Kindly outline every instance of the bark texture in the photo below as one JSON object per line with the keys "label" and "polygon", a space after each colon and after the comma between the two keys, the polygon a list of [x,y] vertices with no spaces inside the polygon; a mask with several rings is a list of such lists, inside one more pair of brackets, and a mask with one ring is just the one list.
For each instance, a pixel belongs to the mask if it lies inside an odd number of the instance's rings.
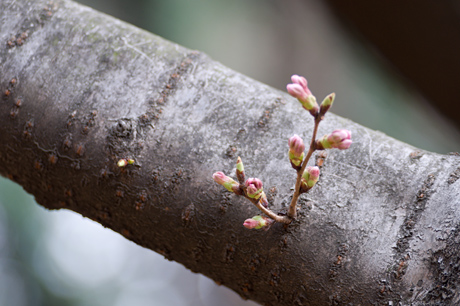
{"label": "bark texture", "polygon": [[[247,176],[262,179],[273,210],[282,211],[289,204],[296,174],[289,165],[287,139],[295,133],[308,140],[313,126],[312,118],[292,97],[230,70],[201,53],[189,50],[70,1],[18,0],[1,2],[0,63],[0,173],[21,184],[42,205],[50,209],[71,209],[108,227],[135,242],[235,290],[243,297],[268,305],[430,305],[457,305],[460,301],[460,208],[460,156],[445,156],[422,151],[330,113],[320,126],[319,136],[341,127],[352,131],[354,142],[348,151],[329,150],[318,185],[300,201],[298,219],[289,226],[275,224],[268,232],[247,230],[241,225],[245,219],[258,214],[258,210],[249,202],[230,193],[212,181],[212,174],[219,169],[233,176],[237,156],[242,156]],[[122,158],[134,158],[135,164],[120,169],[115,164]]]}

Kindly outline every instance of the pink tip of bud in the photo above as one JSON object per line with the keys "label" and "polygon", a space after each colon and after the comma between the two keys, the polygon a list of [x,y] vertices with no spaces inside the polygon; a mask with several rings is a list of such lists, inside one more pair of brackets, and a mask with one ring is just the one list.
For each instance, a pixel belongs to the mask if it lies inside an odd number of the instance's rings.
{"label": "pink tip of bud", "polygon": [[329,135],[328,139],[329,141],[334,143],[339,142],[346,139],[351,139],[351,132],[347,130],[341,129],[337,130],[335,130]]}
{"label": "pink tip of bud", "polygon": [[213,176],[214,181],[221,185],[228,182],[228,178],[224,173],[219,171],[219,172],[214,173]]}
{"label": "pink tip of bud", "polygon": [[348,139],[343,141],[338,145],[337,149],[343,150],[348,149],[351,145],[352,144],[352,140]]}
{"label": "pink tip of bud", "polygon": [[245,183],[246,187],[254,186],[257,190],[262,189],[263,185],[262,181],[257,178],[249,178]]}
{"label": "pink tip of bud", "polygon": [[304,192],[308,191],[310,189],[315,185],[319,178],[320,172],[319,168],[316,166],[312,166],[314,167],[307,167],[302,175],[302,187]]}
{"label": "pink tip of bud", "polygon": [[256,195],[257,193],[257,188],[255,186],[251,185],[247,187],[247,191],[248,195]]}
{"label": "pink tip of bud", "polygon": [[312,166],[314,167],[307,167],[306,171],[310,174],[309,178],[311,179],[309,180],[316,180],[318,179],[320,174],[320,169],[316,166]]}
{"label": "pink tip of bud", "polygon": [[329,144],[332,148],[337,148],[341,150],[348,149],[350,146],[352,142],[351,137],[351,132],[347,130],[341,129],[333,131],[330,135],[328,135],[326,139]]}
{"label": "pink tip of bud", "polygon": [[249,229],[252,229],[258,226],[259,226],[259,221],[257,220],[255,220],[251,218],[252,219],[246,219],[243,225],[245,227]]}
{"label": "pink tip of bud", "polygon": [[294,97],[302,101],[307,99],[308,95],[307,93],[301,85],[297,84],[288,84],[286,87],[289,94]]}
{"label": "pink tip of bud", "polygon": [[291,79],[293,83],[286,85],[287,90],[291,96],[297,98],[304,108],[310,112],[315,117],[319,109],[316,99],[312,94],[307,85],[307,80],[303,77],[296,75],[292,75]]}
{"label": "pink tip of bud", "polygon": [[256,178],[249,178],[245,183],[247,194],[250,198],[254,198],[258,199],[260,196],[263,190],[263,182]]}
{"label": "pink tip of bud", "polygon": [[291,77],[291,81],[295,84],[299,84],[304,90],[308,95],[311,95],[311,93],[309,89],[308,88],[308,83],[306,79],[302,76],[296,75],[292,75]]}
{"label": "pink tip of bud", "polygon": [[304,143],[302,139],[302,138],[297,135],[295,135],[290,138],[289,139],[288,144],[289,142],[289,147],[290,151],[294,156],[299,157],[304,153],[305,147]]}
{"label": "pink tip of bud", "polygon": [[240,191],[239,184],[232,179],[232,178],[225,175],[225,174],[221,172],[217,172],[213,174],[213,177],[214,181],[226,188],[227,190],[235,193],[239,195],[243,195]]}

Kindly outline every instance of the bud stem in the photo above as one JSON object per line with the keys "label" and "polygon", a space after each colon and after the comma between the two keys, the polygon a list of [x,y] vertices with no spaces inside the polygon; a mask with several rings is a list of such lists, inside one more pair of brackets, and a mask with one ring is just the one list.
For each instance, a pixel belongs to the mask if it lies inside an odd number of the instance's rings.
{"label": "bud stem", "polygon": [[301,180],[303,172],[304,172],[308,162],[316,148],[316,137],[318,129],[319,124],[323,117],[318,115],[315,116],[315,122],[309,150],[303,162],[301,168],[297,172],[297,178],[294,192],[293,197],[290,204],[287,216],[291,219],[295,219],[297,214],[297,205],[298,199],[301,193]]}
{"label": "bud stem", "polygon": [[257,200],[247,197],[256,207],[269,217],[277,222],[283,223],[286,224],[290,224],[292,221],[292,219],[287,216],[281,216],[276,214],[271,210],[267,208],[266,208],[262,205],[260,200]]}

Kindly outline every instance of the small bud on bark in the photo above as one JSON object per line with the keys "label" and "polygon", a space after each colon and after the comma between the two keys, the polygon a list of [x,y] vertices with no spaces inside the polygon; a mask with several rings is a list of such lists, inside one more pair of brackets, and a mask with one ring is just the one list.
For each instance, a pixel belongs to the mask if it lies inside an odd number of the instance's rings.
{"label": "small bud on bark", "polygon": [[310,189],[315,185],[319,178],[320,173],[320,169],[316,166],[312,166],[314,167],[307,167],[302,175],[301,183],[301,191],[304,192],[308,191]]}
{"label": "small bud on bark", "polygon": [[213,174],[213,177],[214,181],[223,186],[229,191],[240,195],[241,194],[239,184],[231,178],[225,175],[225,174],[221,172],[217,172]]}
{"label": "small bud on bark", "polygon": [[250,229],[260,229],[266,227],[268,227],[275,221],[271,219],[266,217],[258,216],[254,216],[254,217],[250,219],[246,219],[243,225],[247,228]]}
{"label": "small bud on bark", "polygon": [[293,75],[291,78],[292,83],[287,85],[287,90],[291,96],[295,97],[302,104],[303,108],[307,110],[314,116],[316,116],[319,110],[318,103],[317,105],[316,97],[312,94],[307,85],[307,81],[303,76]]}
{"label": "small bud on bark", "polygon": [[288,142],[289,146],[289,153],[288,153],[291,164],[294,169],[298,170],[300,167],[304,157],[304,153],[305,147],[303,140],[297,135],[295,135],[290,138]]}
{"label": "small bud on bark", "polygon": [[351,137],[351,132],[347,130],[341,129],[340,130],[336,130],[331,133],[331,134],[323,136],[321,139],[317,140],[316,144],[316,148],[319,150],[327,149],[332,148],[337,148],[341,150],[348,149],[350,146],[352,142]]}
{"label": "small bud on bark", "polygon": [[259,179],[255,178],[249,178],[245,183],[246,189],[246,193],[249,198],[259,199],[263,190],[263,184]]}
{"label": "small bud on bark", "polygon": [[240,157],[239,156],[237,161],[236,168],[236,172],[237,178],[240,184],[242,184],[246,181],[245,180],[244,166]]}
{"label": "small bud on bark", "polygon": [[335,93],[331,93],[323,100],[320,106],[320,116],[324,116],[326,112],[330,109],[334,101],[335,97]]}
{"label": "small bud on bark", "polygon": [[117,166],[121,168],[124,167],[128,165],[128,161],[125,159],[121,159],[117,162]]}

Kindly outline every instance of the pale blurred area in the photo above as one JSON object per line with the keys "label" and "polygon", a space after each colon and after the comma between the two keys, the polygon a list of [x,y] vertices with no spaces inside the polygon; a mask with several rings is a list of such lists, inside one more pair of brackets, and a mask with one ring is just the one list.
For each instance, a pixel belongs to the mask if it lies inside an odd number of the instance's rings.
{"label": "pale blurred area", "polygon": [[[332,112],[420,148],[445,154],[451,151],[460,151],[460,133],[435,112],[423,98],[411,89],[408,83],[398,75],[371,49],[349,35],[331,15],[321,1],[279,0],[264,1],[260,0],[165,0],[161,1],[139,0],[80,0],[85,4],[190,48],[202,51],[229,67],[282,90],[294,73],[306,76],[312,91],[320,100],[327,94],[335,90],[337,96]],[[250,301],[243,301],[237,294],[205,277],[191,272],[179,264],[165,260],[162,256],[140,247],[98,224],[69,211],[46,211],[18,186],[0,177],[0,306],[48,305],[181,306],[202,306],[258,305]]]}

